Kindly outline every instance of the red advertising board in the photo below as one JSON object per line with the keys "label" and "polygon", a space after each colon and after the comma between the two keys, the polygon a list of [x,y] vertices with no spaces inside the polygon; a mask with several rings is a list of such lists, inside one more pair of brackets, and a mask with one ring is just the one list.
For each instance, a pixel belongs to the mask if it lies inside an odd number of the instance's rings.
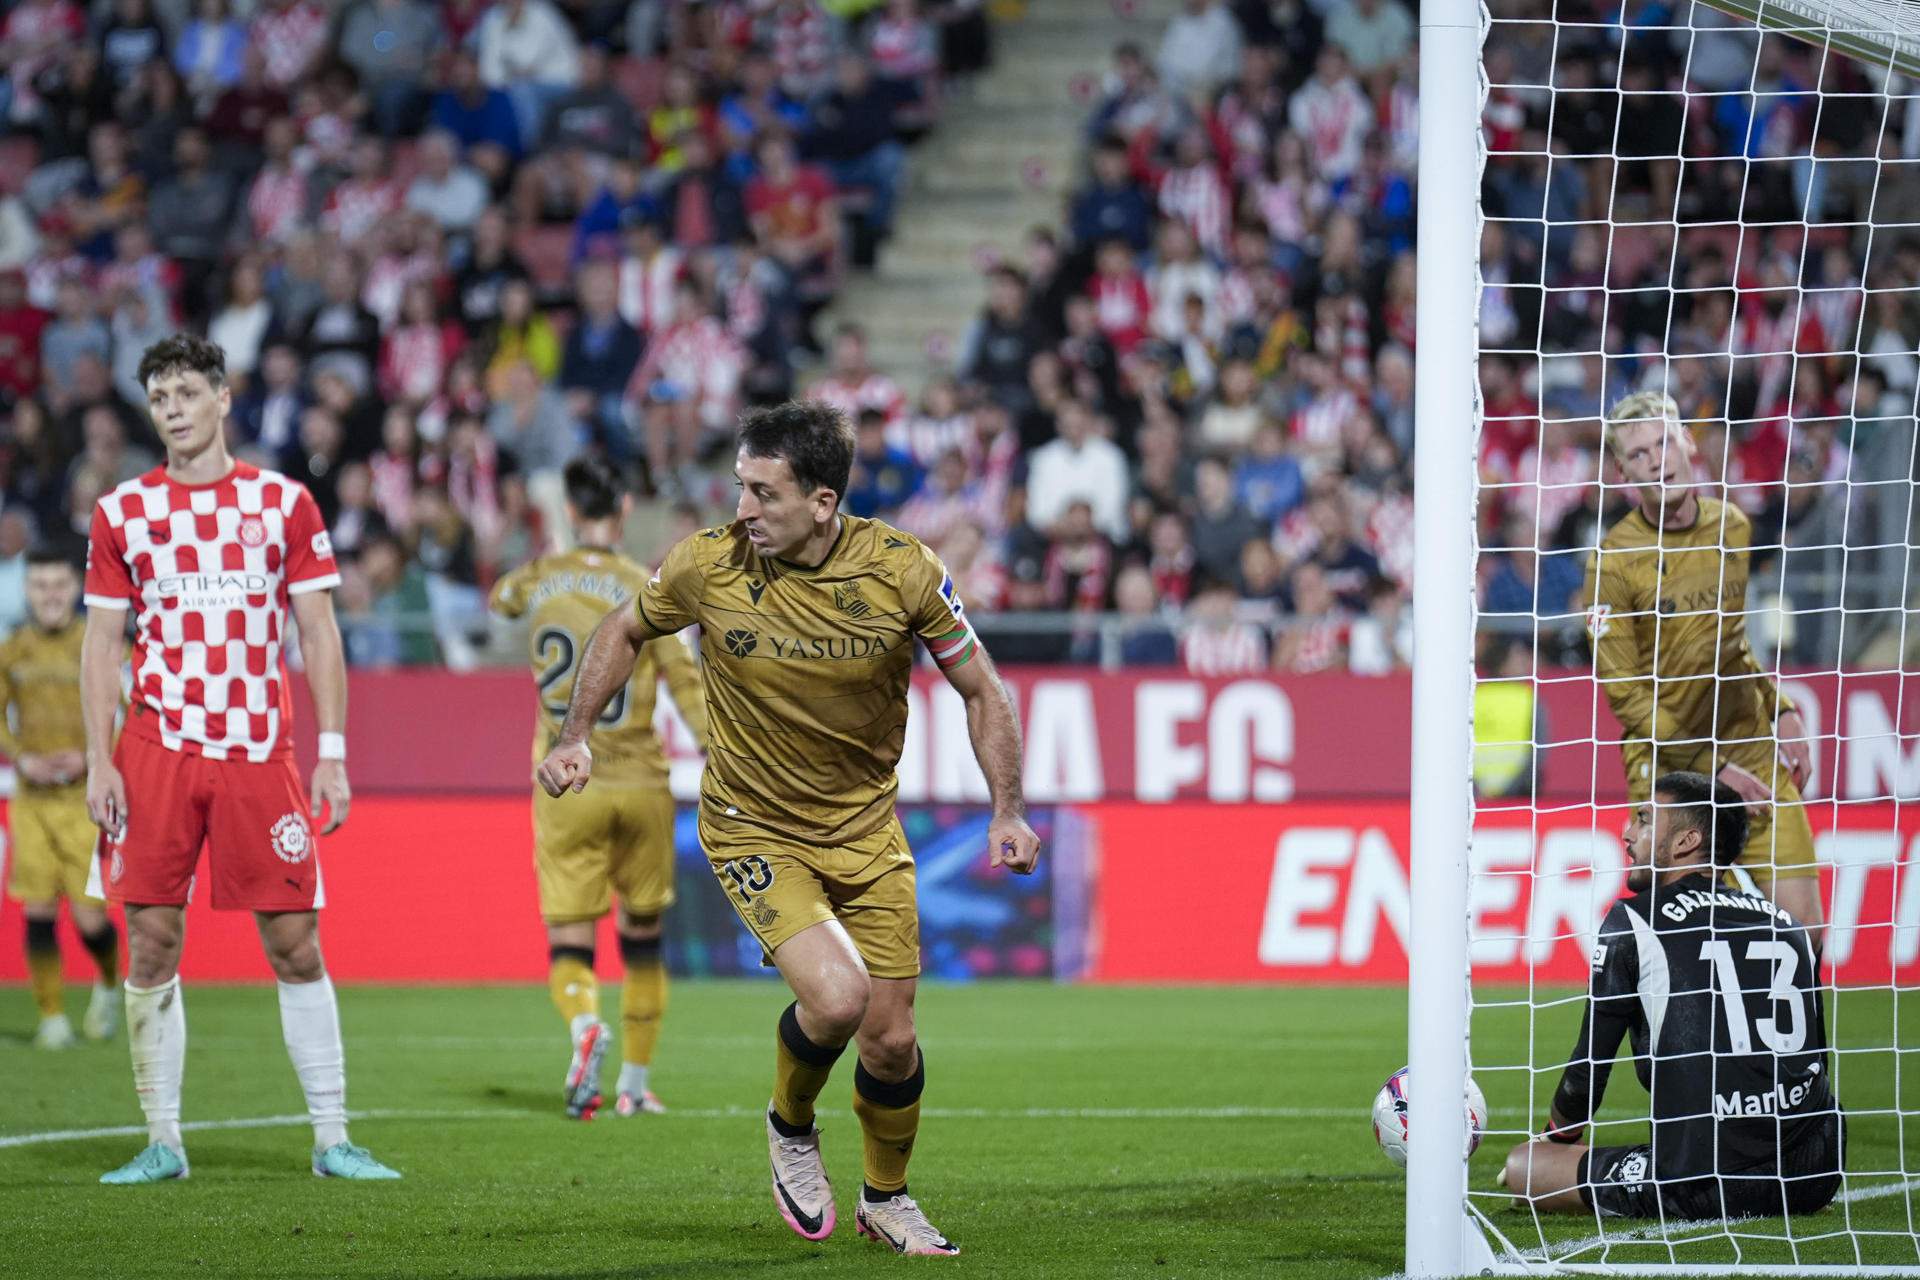
{"label": "red advertising board", "polygon": [[[1113,804],[1088,807],[1095,861],[1091,978],[1104,981],[1397,983],[1407,976],[1409,812],[1401,804],[1305,803],[1281,807]],[[1534,812],[1523,809],[1485,811],[1476,830],[1469,901],[1476,977],[1489,981],[1583,982],[1597,922],[1624,888],[1626,857],[1618,836],[1625,815],[1617,808]],[[1813,815],[1831,924],[1826,953],[1843,985],[1920,982],[1920,874],[1908,873],[1920,828],[1920,807],[1869,804],[1820,806]]]}
{"label": "red advertising board", "polygon": [[[1372,678],[1338,674],[1278,678],[1198,679],[1171,672],[1100,673],[1068,668],[1017,668],[1006,671],[1026,728],[1026,794],[1034,804],[1135,800],[1158,805],[1193,800],[1234,803],[1407,796],[1411,681],[1404,675]],[[442,672],[358,673],[353,677],[350,743],[356,789],[362,792],[523,794],[529,784],[534,692],[524,673],[497,671],[459,675]],[[1898,673],[1791,676],[1782,682],[1803,709],[1808,731],[1821,741],[1813,794],[1859,799],[1920,795],[1920,688]],[[1623,794],[1616,725],[1588,672],[1546,673],[1541,680],[1543,794],[1555,799],[1607,802]],[[935,672],[917,672],[901,769],[901,797],[908,802],[965,803],[986,799],[958,697]],[[684,800],[697,789],[699,761],[690,737],[662,700],[662,723],[676,767],[675,790]]]}

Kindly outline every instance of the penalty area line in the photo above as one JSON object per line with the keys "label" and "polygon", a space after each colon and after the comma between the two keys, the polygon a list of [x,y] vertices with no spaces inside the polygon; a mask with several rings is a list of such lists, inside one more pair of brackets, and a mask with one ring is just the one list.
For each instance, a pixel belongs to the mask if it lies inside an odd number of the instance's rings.
{"label": "penalty area line", "polygon": [[[1275,1119],[1287,1120],[1360,1119],[1371,1113],[1353,1108],[1225,1106],[1219,1107],[1119,1108],[925,1108],[923,1118],[958,1120],[1202,1120]],[[517,1108],[433,1110],[375,1109],[349,1111],[351,1121],[404,1120],[438,1121],[532,1119],[560,1115],[558,1106],[551,1112]],[[0,1150],[47,1144],[146,1134],[146,1124],[119,1125],[0,1135]],[[182,1133],[246,1130],[301,1126],[311,1123],[307,1114],[288,1114],[183,1122]],[[755,1119],[764,1113],[757,1107],[675,1109],[644,1123],[657,1123],[679,1119]]]}

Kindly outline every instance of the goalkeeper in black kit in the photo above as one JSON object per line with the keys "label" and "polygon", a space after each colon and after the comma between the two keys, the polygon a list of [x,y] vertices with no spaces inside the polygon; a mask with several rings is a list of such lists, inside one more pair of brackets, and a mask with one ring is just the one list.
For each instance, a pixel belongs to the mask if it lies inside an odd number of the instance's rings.
{"label": "goalkeeper in black kit", "polygon": [[[1844,1160],[1844,1118],[1832,1085],[1817,967],[1803,926],[1767,898],[1724,887],[1720,874],[1740,856],[1747,835],[1747,810],[1734,790],[1697,772],[1661,775],[1626,827],[1631,895],[1613,904],[1598,932],[1585,1015],[1542,1136],[1511,1150],[1499,1182],[1516,1195],[1516,1207],[1669,1220],[1738,1218],[1815,1212],[1832,1202]],[[1600,1106],[1621,1040],[1630,1036],[1635,1072],[1651,1096],[1652,1140],[1641,1145],[1598,1147],[1583,1143],[1586,1125]]]}

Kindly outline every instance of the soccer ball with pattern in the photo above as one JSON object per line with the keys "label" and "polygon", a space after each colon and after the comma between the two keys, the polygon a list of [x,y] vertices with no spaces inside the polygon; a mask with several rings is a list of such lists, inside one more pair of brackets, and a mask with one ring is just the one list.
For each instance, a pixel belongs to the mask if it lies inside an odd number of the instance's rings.
{"label": "soccer ball with pattern", "polygon": [[[1409,1069],[1403,1067],[1390,1076],[1376,1096],[1372,1110],[1373,1132],[1380,1149],[1397,1166],[1405,1168],[1408,1156],[1409,1112]],[[1471,1156],[1480,1143],[1487,1121],[1487,1104],[1477,1084],[1470,1077],[1465,1082],[1464,1099],[1467,1127],[1465,1155]]]}

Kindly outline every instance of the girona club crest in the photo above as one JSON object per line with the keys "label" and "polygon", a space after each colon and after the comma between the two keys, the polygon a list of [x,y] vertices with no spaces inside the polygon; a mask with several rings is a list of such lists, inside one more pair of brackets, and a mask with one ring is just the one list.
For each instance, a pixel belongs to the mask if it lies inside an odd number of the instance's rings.
{"label": "girona club crest", "polygon": [[276,855],[286,863],[297,864],[305,861],[313,852],[313,843],[309,827],[304,817],[297,813],[289,812],[274,823],[270,834],[271,844]]}
{"label": "girona club crest", "polygon": [[243,518],[238,528],[238,536],[241,543],[250,548],[263,546],[267,539],[267,531],[264,521],[258,516],[251,515]]}

